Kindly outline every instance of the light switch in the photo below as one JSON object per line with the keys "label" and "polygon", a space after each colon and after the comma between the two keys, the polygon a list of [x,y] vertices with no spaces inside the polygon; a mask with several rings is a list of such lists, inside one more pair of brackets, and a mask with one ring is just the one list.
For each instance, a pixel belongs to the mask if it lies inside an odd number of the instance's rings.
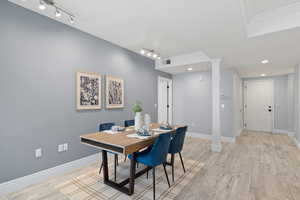
{"label": "light switch", "polygon": [[224,108],[225,108],[225,104],[221,104],[221,107]]}
{"label": "light switch", "polygon": [[63,147],[64,146],[63,150],[64,148],[64,151],[67,151],[68,149],[68,143],[64,143]]}
{"label": "light switch", "polygon": [[35,157],[38,158],[42,157],[42,149],[40,148],[38,149],[36,149],[35,152]]}
{"label": "light switch", "polygon": [[64,150],[64,144],[60,144],[59,146],[58,144],[58,152],[63,152]]}

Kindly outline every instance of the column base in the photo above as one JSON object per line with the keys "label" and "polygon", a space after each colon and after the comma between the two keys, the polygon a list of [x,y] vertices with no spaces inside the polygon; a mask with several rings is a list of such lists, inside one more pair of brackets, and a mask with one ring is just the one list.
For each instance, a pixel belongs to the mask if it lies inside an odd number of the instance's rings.
{"label": "column base", "polygon": [[211,149],[213,152],[217,152],[217,153],[221,152],[222,148],[221,143],[217,142],[217,143],[212,142]]}

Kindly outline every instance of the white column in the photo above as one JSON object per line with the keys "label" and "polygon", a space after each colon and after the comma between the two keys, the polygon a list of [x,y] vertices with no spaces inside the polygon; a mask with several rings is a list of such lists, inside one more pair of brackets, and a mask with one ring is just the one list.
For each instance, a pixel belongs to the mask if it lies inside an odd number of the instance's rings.
{"label": "white column", "polygon": [[213,152],[221,152],[221,137],[220,118],[220,71],[221,59],[213,59],[212,62],[212,147],[211,147]]}

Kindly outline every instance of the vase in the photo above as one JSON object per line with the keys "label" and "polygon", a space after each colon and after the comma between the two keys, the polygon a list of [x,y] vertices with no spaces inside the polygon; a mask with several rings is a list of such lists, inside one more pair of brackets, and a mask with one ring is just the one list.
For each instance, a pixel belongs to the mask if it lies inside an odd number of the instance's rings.
{"label": "vase", "polygon": [[142,116],[141,112],[137,112],[135,115],[135,130],[140,130],[138,129],[142,128],[143,124]]}
{"label": "vase", "polygon": [[150,127],[151,119],[150,115],[149,114],[145,114],[144,119],[144,124],[148,127]]}

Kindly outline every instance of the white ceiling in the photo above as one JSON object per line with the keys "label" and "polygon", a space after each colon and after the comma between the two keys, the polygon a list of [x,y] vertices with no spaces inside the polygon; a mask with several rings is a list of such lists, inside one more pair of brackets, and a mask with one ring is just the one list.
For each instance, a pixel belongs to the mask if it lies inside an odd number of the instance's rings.
{"label": "white ceiling", "polygon": [[[300,45],[297,44],[300,39],[300,28],[295,28],[287,30],[252,38],[247,38],[247,30],[243,8],[246,10],[248,16],[253,16],[264,11],[280,7],[294,2],[297,0],[228,0],[224,1],[216,0],[168,0],[160,1],[138,0],[57,0],[55,1],[76,15],[76,23],[72,26],[96,36],[131,50],[137,52],[142,48],[153,49],[158,52],[164,57],[179,55],[199,51],[203,51],[211,58],[223,58],[223,62],[228,67],[233,67],[237,69],[241,75],[245,77],[252,76],[257,76],[263,73],[270,75],[283,74],[292,72],[294,67],[300,60]],[[37,12],[52,18],[56,20],[53,14],[54,10],[41,11],[37,9],[38,0],[8,0],[10,1]],[[270,60],[269,65],[263,65],[259,62],[264,59]],[[64,19],[59,19],[61,22],[71,25]]]}
{"label": "white ceiling", "polygon": [[300,0],[244,0],[246,7],[247,13],[247,17],[250,18],[254,17],[256,15],[266,12],[292,4],[299,2],[300,2]]}

